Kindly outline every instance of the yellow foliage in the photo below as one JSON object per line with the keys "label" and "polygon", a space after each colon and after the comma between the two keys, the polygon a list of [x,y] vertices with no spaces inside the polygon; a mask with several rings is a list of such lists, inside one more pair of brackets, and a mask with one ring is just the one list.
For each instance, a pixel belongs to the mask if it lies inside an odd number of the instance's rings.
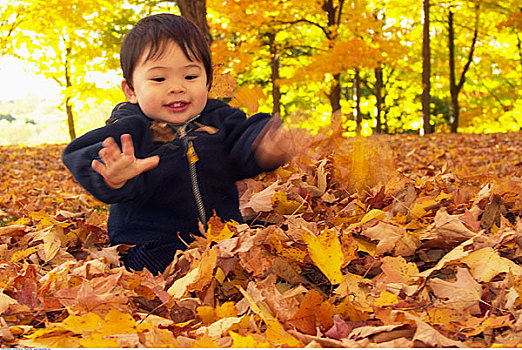
{"label": "yellow foliage", "polygon": [[341,269],[344,259],[344,257],[337,232],[326,229],[320,235],[316,236],[311,233],[304,232],[302,236],[306,244],[311,259],[329,280],[333,284],[338,284],[344,279]]}
{"label": "yellow foliage", "polygon": [[302,213],[304,210],[304,206],[297,201],[293,200],[289,200],[285,192],[280,191],[275,193],[272,199],[272,203],[274,212],[282,215],[286,215]]}
{"label": "yellow foliage", "polygon": [[238,334],[238,333],[232,331],[231,330],[230,335],[232,337],[233,341],[232,347],[235,348],[268,348],[272,347],[269,342],[264,342],[256,340],[252,335],[243,336]]}
{"label": "yellow foliage", "polygon": [[398,296],[389,292],[385,290],[383,290],[378,298],[374,301],[374,305],[377,306],[387,306],[396,304],[399,300],[398,301]]}
{"label": "yellow foliage", "polygon": [[263,91],[261,87],[255,86],[252,88],[245,86],[240,86],[234,90],[232,102],[231,100],[230,104],[231,106],[240,108],[241,107],[247,108],[248,114],[253,114],[257,112],[259,107],[259,100],[266,99],[266,96]]}

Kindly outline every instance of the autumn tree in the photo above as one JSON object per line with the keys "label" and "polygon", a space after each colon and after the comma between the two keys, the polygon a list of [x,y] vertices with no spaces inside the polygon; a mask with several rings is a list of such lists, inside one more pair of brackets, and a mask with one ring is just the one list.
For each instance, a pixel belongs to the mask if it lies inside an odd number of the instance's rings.
{"label": "autumn tree", "polygon": [[107,0],[86,1],[74,0],[35,0],[28,3],[28,7],[31,11],[26,14],[22,28],[24,32],[19,34],[18,39],[26,44],[27,52],[20,52],[26,59],[34,64],[40,73],[57,82],[62,89],[63,105],[66,112],[69,135],[72,140],[76,137],[75,122],[75,105],[78,99],[85,99],[94,88],[94,84],[88,77],[93,72],[106,70],[104,64],[109,60],[114,59],[114,48],[109,51],[103,43],[103,32],[107,25],[114,16],[119,3]]}
{"label": "autumn tree", "polygon": [[469,46],[467,59],[464,64],[457,83],[455,60],[455,25],[454,23],[455,9],[451,6],[448,11],[448,52],[450,88],[451,101],[450,106],[450,112],[451,132],[457,132],[459,123],[459,113],[460,109],[458,99],[459,94],[465,82],[466,75],[472,62],[476,43],[477,41],[479,21],[479,4],[478,1],[475,5],[475,17],[471,42]]}
{"label": "autumn tree", "polygon": [[213,50],[217,62],[221,62],[228,69],[233,69],[241,83],[265,86],[270,92],[272,105],[270,109],[272,113],[284,114],[281,109],[282,83],[288,77],[288,73],[281,74],[282,69],[287,71],[288,66],[299,66],[299,57],[306,49],[306,45],[298,38],[299,30],[283,22],[295,10],[288,1],[281,6],[277,6],[280,1],[272,0],[264,0],[255,2],[236,2],[226,3],[226,6],[220,6],[219,1],[210,3],[213,13],[215,32],[215,40]]}
{"label": "autumn tree", "polygon": [[8,53],[12,53],[14,44],[13,39],[15,32],[20,25],[23,21],[23,15],[27,10],[25,4],[19,2],[14,0],[7,0],[5,4],[0,8],[0,57],[4,54]]}

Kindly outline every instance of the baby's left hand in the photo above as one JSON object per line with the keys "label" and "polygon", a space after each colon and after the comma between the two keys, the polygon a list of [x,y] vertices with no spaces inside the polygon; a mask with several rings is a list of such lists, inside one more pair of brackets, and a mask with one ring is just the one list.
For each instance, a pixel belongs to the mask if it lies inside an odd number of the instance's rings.
{"label": "baby's left hand", "polygon": [[285,164],[292,158],[293,141],[290,132],[283,127],[279,115],[275,114],[263,129],[253,144],[256,159],[261,166],[265,168],[271,168]]}

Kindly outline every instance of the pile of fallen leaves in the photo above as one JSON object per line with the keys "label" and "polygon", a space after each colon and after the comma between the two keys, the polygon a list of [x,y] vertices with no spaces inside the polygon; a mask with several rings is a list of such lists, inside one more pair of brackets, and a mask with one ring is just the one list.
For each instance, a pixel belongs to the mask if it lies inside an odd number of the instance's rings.
{"label": "pile of fallen leaves", "polygon": [[64,145],[30,148],[0,147],[0,345],[6,347],[355,347],[511,347],[522,343],[522,134],[471,135],[393,136],[347,139],[320,134],[314,137],[299,137],[302,152],[290,164],[274,172],[240,183],[241,209],[249,224],[225,223],[213,217],[206,232],[176,257],[165,273],[157,277],[147,272],[130,272],[120,266],[117,253],[126,247],[109,247],[106,232],[107,206],[93,199],[76,184],[59,160]]}

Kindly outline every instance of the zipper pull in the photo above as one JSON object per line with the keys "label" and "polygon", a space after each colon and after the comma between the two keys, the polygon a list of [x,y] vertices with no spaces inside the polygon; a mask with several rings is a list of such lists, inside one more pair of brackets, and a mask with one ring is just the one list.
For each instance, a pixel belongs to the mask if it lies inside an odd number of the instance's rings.
{"label": "zipper pull", "polygon": [[186,125],[184,125],[178,128],[177,132],[179,135],[180,139],[186,136],[186,132],[185,129]]}
{"label": "zipper pull", "polygon": [[188,144],[186,155],[189,161],[189,163],[196,163],[199,159],[199,157],[197,155],[194,147],[192,141],[189,141]]}

